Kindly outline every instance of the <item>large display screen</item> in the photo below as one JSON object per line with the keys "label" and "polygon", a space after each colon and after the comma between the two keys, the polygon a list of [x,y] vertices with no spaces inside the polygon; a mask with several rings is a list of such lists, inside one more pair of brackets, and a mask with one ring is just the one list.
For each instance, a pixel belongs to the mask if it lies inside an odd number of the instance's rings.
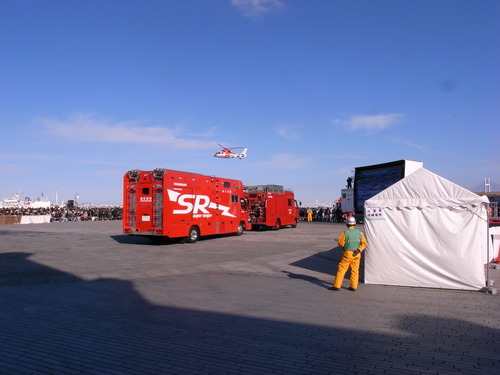
{"label": "large display screen", "polygon": [[400,180],[404,177],[404,161],[399,162],[389,163],[382,165],[356,168],[355,171],[354,192],[355,198],[355,213],[363,213],[364,209],[364,202],[372,197]]}

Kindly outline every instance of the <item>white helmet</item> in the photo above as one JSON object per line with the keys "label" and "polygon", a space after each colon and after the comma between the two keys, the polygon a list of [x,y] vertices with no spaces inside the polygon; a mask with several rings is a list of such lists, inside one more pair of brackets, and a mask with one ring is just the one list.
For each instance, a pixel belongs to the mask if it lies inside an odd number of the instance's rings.
{"label": "white helmet", "polygon": [[356,220],[354,216],[348,216],[346,220],[346,224],[350,226],[355,225],[356,225]]}

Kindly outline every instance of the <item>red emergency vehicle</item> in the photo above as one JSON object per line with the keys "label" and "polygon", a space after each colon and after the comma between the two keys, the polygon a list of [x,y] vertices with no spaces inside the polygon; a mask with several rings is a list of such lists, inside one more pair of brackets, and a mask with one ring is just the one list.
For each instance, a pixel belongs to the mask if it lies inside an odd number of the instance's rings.
{"label": "red emergency vehicle", "polygon": [[243,186],[241,181],[186,172],[164,169],[156,169],[152,171],[131,170],[124,175],[123,224],[123,233],[131,235],[147,236],[153,239],[162,237],[175,238],[185,237],[188,242],[195,242],[202,236],[233,233],[240,235],[247,229],[251,229],[248,218],[244,196]]}
{"label": "red emergency vehicle", "polygon": [[245,196],[248,204],[249,220],[254,230],[260,227],[266,227],[278,230],[284,226],[296,227],[298,222],[299,215],[299,211],[297,202],[292,191],[286,190],[281,185],[256,185],[252,186],[244,186]]}

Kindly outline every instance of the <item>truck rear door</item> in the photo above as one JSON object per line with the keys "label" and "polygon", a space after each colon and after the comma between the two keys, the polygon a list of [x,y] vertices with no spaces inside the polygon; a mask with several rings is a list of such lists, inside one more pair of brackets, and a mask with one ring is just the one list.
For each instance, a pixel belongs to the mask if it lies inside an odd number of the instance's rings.
{"label": "truck rear door", "polygon": [[136,231],[143,232],[151,232],[153,228],[153,219],[154,215],[153,208],[153,190],[151,186],[146,186],[140,183],[136,191],[136,215],[135,219],[136,225]]}

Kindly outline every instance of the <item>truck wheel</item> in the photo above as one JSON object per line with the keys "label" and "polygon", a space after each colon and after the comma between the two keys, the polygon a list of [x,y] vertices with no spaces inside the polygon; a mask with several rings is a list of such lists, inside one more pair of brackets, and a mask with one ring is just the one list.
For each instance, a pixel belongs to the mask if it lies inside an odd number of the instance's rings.
{"label": "truck wheel", "polygon": [[281,224],[280,219],[277,219],[274,229],[277,230],[279,230],[281,228]]}
{"label": "truck wheel", "polygon": [[199,230],[196,226],[192,226],[189,231],[188,234],[186,241],[189,243],[194,243],[198,240],[200,235]]}
{"label": "truck wheel", "polygon": [[245,229],[245,228],[243,223],[240,223],[237,229],[236,235],[238,235],[238,236],[242,235]]}

